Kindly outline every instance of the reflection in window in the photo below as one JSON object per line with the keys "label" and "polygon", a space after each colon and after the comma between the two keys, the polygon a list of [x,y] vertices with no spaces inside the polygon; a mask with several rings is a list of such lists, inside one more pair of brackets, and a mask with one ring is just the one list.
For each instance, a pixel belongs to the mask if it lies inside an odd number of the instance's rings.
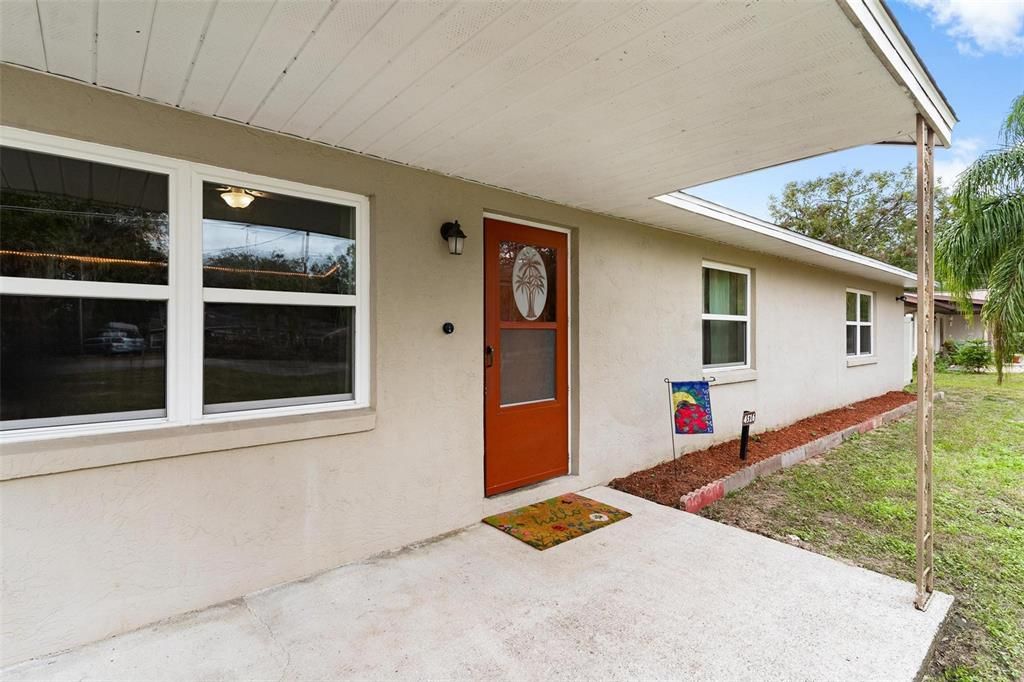
{"label": "reflection in window", "polygon": [[703,366],[724,366],[732,364],[746,364],[746,354],[747,322],[727,320],[702,320],[702,334]]}
{"label": "reflection in window", "polygon": [[161,174],[13,148],[3,147],[0,151],[1,182],[0,187],[0,274],[5,276],[150,284],[166,284],[168,280],[168,177]]}
{"label": "reflection in window", "polygon": [[747,274],[721,270],[705,267],[703,273],[704,313],[709,314],[733,315],[742,316],[746,314]]}
{"label": "reflection in window", "polygon": [[552,399],[556,398],[555,380],[557,332],[553,329],[502,329],[500,333],[500,365],[501,369],[500,390],[502,406]]}
{"label": "reflection in window", "polygon": [[703,297],[702,320],[702,363],[704,367],[749,367],[750,323],[749,304],[750,272],[744,269],[706,264],[702,269],[702,293]]}
{"label": "reflection in window", "polygon": [[297,291],[313,293],[355,294],[355,211],[353,207],[249,189],[203,182],[203,248],[204,286],[222,288]]}
{"label": "reflection in window", "polygon": [[161,301],[67,298],[5,295],[0,298],[0,421],[4,429],[160,416],[165,415],[165,374],[166,304]]}
{"label": "reflection in window", "polygon": [[873,329],[872,312],[873,294],[868,292],[846,291],[846,352],[848,356],[870,356],[872,352]]}
{"label": "reflection in window", "polygon": [[204,356],[204,411],[208,413],[265,407],[353,399],[353,377],[354,309],[348,307],[296,306],[209,303],[205,305]]}

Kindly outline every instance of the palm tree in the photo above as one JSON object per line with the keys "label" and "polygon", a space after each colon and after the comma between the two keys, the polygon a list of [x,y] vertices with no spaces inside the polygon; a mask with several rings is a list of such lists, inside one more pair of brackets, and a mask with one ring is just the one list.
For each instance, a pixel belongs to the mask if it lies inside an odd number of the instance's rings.
{"label": "palm tree", "polygon": [[966,313],[970,305],[969,296],[972,290],[988,288],[988,298],[981,310],[982,319],[992,332],[998,383],[1002,383],[1002,365],[1008,354],[1007,339],[1024,330],[1024,93],[1015,99],[1001,130],[1001,146],[981,156],[959,176],[952,198],[957,216],[936,233],[936,264],[941,281],[960,301]]}
{"label": "palm tree", "polygon": [[528,303],[528,310],[524,316],[531,321],[539,316],[540,312],[535,312],[536,297],[545,290],[545,276],[543,270],[543,264],[538,256],[531,253],[524,263],[515,286],[517,290],[525,291]]}

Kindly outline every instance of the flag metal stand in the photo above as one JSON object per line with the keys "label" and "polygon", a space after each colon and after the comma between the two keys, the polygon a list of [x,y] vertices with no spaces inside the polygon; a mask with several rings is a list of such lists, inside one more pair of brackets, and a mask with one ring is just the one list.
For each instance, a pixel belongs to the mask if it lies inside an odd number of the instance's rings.
{"label": "flag metal stand", "polygon": [[673,462],[676,462],[677,454],[674,437],[676,431],[675,424],[675,407],[673,403],[672,382],[667,376],[664,380],[668,390],[669,403],[670,407],[670,425]]}
{"label": "flag metal stand", "polygon": [[[677,458],[677,451],[675,443],[676,426],[675,423],[675,405],[673,404],[672,379],[665,377],[664,381],[668,389],[668,393],[670,409],[670,423],[673,463]],[[717,378],[713,377],[706,377],[702,379],[710,384],[715,382]]]}

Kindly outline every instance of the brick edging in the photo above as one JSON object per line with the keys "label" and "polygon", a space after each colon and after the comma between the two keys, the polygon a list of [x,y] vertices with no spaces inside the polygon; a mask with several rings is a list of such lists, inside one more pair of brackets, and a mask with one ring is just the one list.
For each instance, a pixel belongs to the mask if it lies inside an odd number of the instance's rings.
{"label": "brick edging", "polygon": [[[747,486],[759,477],[790,467],[809,458],[822,454],[836,447],[856,435],[862,434],[913,413],[916,409],[916,400],[854,425],[757,462],[736,472],[705,485],[681,497],[680,508],[688,512],[694,513],[720,499],[729,493]],[[945,396],[938,392],[935,399],[940,400]]]}

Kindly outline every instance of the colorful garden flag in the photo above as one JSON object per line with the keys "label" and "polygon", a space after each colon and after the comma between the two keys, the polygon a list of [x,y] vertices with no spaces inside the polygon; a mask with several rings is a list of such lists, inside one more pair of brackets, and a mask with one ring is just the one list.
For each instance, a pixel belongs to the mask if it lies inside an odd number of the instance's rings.
{"label": "colorful garden flag", "polygon": [[673,414],[675,433],[682,434],[704,434],[713,433],[713,426],[709,387],[709,383],[705,381],[693,381],[689,382],[671,382],[671,390]]}

